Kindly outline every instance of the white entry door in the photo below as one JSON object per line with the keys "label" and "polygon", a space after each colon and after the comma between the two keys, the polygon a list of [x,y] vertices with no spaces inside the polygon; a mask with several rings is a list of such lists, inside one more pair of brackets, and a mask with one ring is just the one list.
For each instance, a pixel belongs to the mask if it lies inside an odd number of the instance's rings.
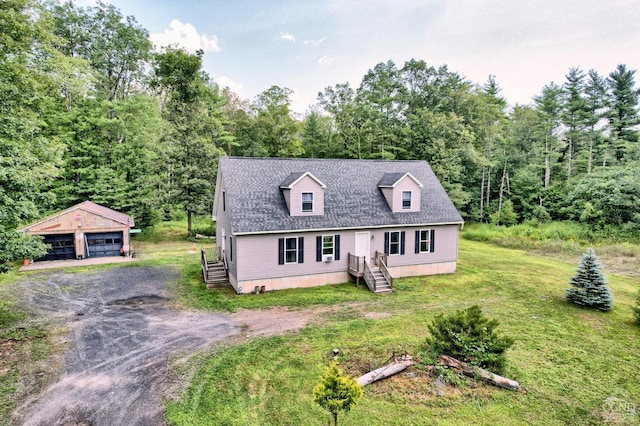
{"label": "white entry door", "polygon": [[355,239],[355,255],[359,257],[364,257],[369,263],[370,253],[370,232],[356,232]]}

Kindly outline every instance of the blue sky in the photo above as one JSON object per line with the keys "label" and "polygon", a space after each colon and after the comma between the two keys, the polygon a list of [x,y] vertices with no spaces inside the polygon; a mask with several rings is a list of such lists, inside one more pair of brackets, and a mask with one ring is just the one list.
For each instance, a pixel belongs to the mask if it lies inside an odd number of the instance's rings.
{"label": "blue sky", "polygon": [[[579,66],[585,70],[592,68],[606,75],[622,62],[635,71],[640,69],[640,3],[636,0],[587,0],[577,1],[555,0],[324,0],[231,0],[227,1],[108,0],[126,15],[132,15],[150,32],[152,41],[158,45],[177,43],[192,51],[204,49],[204,69],[222,86],[228,86],[242,97],[250,100],[273,84],[293,90],[292,109],[303,114],[325,87],[346,82],[357,88],[365,73],[378,63],[393,60],[399,68],[410,59],[421,59],[436,67],[443,65],[476,83],[485,83],[489,74],[494,74],[502,89],[502,95],[512,104],[527,104],[551,80],[561,84],[570,66]],[[94,0],[76,0],[79,5],[89,4]]]}

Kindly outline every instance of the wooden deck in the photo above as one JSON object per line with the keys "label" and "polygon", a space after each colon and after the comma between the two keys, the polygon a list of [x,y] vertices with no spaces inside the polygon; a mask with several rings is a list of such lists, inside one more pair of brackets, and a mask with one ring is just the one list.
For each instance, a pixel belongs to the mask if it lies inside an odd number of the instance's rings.
{"label": "wooden deck", "polygon": [[393,291],[393,279],[386,265],[386,256],[384,253],[376,252],[375,260],[375,264],[371,265],[367,262],[365,257],[355,256],[348,252],[348,273],[356,278],[357,285],[362,277],[370,290],[375,293],[389,293]]}

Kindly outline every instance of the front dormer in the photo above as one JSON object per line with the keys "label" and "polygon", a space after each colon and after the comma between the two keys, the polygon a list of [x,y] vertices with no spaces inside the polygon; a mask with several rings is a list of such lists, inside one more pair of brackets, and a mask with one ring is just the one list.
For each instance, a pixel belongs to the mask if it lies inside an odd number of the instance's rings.
{"label": "front dormer", "polygon": [[389,207],[393,213],[412,212],[419,212],[421,200],[421,189],[424,185],[416,179],[412,174],[408,173],[385,173],[377,185],[381,190]]}
{"label": "front dormer", "polygon": [[281,183],[280,188],[291,216],[313,216],[324,215],[324,191],[327,186],[309,172],[296,172],[291,174]]}

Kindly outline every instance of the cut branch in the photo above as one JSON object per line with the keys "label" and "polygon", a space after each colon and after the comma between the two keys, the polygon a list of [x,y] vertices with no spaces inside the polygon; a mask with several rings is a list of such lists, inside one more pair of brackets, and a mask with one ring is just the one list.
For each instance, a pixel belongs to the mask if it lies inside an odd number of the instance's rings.
{"label": "cut branch", "polygon": [[518,382],[498,375],[481,368],[472,366],[447,355],[438,355],[438,365],[459,370],[465,375],[472,377],[479,377],[484,381],[499,387],[515,391],[519,390],[519,384]]}
{"label": "cut branch", "polygon": [[409,356],[404,356],[399,358],[393,363],[372,371],[358,378],[357,381],[360,386],[364,386],[374,382],[397,374],[410,366],[414,365],[413,359]]}

